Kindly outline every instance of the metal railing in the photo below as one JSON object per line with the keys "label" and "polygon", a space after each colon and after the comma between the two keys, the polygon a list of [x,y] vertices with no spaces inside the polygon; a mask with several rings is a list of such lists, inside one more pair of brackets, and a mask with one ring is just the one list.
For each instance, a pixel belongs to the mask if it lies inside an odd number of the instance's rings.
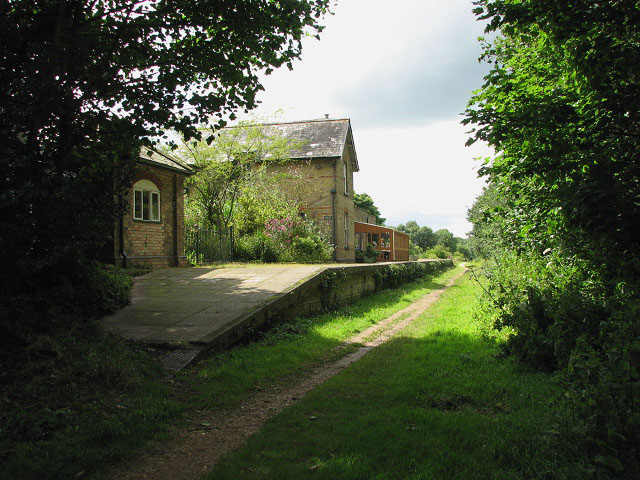
{"label": "metal railing", "polygon": [[227,232],[220,233],[214,230],[202,229],[188,229],[185,233],[185,254],[190,262],[194,264],[203,264],[216,262],[233,261],[233,227]]}

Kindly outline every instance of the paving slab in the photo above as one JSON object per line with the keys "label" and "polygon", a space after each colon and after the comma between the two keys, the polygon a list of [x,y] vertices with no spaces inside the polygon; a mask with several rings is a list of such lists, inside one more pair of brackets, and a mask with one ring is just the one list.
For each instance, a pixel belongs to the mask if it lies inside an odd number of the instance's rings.
{"label": "paving slab", "polygon": [[[321,272],[325,267],[320,265],[298,266],[268,265],[244,266],[216,268],[208,267],[170,268],[158,269],[135,279],[131,305],[102,320],[103,325],[108,329],[124,337],[151,344],[191,343],[205,348],[216,341],[216,332],[221,332],[264,304],[288,292],[303,280]],[[185,358],[193,354],[189,351]]]}

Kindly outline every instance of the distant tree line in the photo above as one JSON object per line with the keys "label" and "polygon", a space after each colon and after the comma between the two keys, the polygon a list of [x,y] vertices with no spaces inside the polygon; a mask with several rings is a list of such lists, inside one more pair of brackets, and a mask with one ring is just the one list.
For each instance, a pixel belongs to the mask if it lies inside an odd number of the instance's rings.
{"label": "distant tree line", "polygon": [[434,232],[429,226],[419,226],[416,221],[412,220],[404,224],[399,224],[395,229],[410,234],[410,252],[412,256],[417,256],[423,258],[447,258],[452,257],[456,254],[466,259],[472,259],[475,255],[469,246],[467,238],[457,237],[447,229],[439,229]]}

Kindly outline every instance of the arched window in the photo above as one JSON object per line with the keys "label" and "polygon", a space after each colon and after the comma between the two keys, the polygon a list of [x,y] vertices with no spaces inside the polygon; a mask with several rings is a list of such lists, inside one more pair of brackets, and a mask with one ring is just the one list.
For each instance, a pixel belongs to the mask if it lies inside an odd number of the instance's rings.
{"label": "arched window", "polygon": [[136,220],[160,222],[160,192],[154,183],[149,180],[144,179],[136,182],[133,187],[134,193],[134,204],[133,213],[135,221]]}

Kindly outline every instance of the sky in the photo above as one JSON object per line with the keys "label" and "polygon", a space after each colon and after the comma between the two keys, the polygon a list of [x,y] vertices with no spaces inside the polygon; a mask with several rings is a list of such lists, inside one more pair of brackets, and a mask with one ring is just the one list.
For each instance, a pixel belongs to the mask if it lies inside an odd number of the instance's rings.
{"label": "sky", "polygon": [[482,189],[484,181],[476,176],[480,161],[474,159],[492,155],[486,145],[464,146],[468,128],[459,123],[472,91],[480,87],[490,67],[477,61],[481,51],[478,37],[483,35],[484,25],[474,19],[471,0],[340,0],[333,13],[321,22],[326,26],[319,41],[311,37],[304,40],[301,59],[294,63],[292,72],[285,68],[263,77],[264,92],[257,96],[262,105],[251,114],[262,119],[289,121],[323,118],[326,113],[332,118],[350,118],[360,170],[354,174],[355,192],[370,194],[390,226],[413,220],[434,230],[446,228],[458,236],[466,236],[472,227],[466,220],[466,212]]}

